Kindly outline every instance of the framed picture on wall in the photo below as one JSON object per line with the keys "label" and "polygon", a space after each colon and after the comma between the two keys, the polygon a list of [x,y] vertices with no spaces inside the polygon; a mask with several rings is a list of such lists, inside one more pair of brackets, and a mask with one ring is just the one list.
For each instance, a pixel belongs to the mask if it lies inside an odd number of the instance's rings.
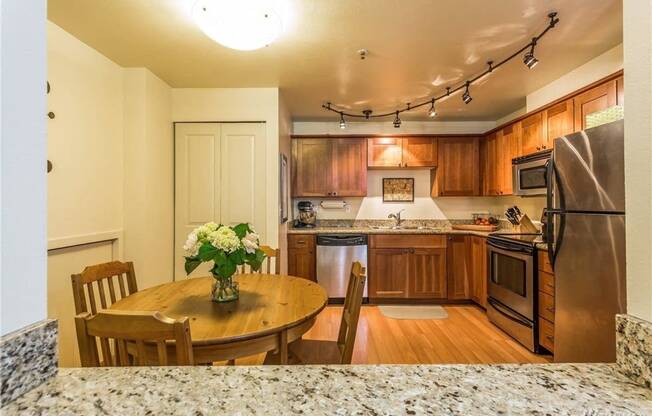
{"label": "framed picture on wall", "polygon": [[414,202],[414,178],[383,178],[383,202]]}
{"label": "framed picture on wall", "polygon": [[287,158],[284,154],[280,154],[280,199],[280,223],[282,224],[288,221],[288,208],[289,204],[288,183],[288,162]]}

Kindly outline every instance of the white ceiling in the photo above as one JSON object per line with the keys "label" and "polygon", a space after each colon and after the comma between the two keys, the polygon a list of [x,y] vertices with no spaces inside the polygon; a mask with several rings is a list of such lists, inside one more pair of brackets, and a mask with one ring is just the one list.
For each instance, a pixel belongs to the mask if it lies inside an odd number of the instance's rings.
{"label": "white ceiling", "polygon": [[[553,9],[559,12],[560,24],[537,44],[536,54],[541,63],[533,70],[528,70],[518,57],[472,89],[473,102],[465,106],[459,97],[451,97],[439,107],[439,120],[494,120],[524,106],[524,96],[622,42],[622,0],[278,0],[284,9],[284,33],[271,46],[255,51],[237,51],[225,48],[209,39],[194,25],[189,12],[194,0],[48,0],[49,19],[119,64],[128,67],[147,67],[173,87],[280,87],[294,120],[334,119],[334,115],[321,110],[321,104],[328,101],[350,111],[358,112],[368,107],[377,112],[390,111],[400,105],[427,97],[482,71],[488,59],[499,60],[519,49],[547,25],[547,13]],[[371,54],[366,60],[359,60],[356,50],[367,48]],[[424,109],[401,118],[426,119]]]}

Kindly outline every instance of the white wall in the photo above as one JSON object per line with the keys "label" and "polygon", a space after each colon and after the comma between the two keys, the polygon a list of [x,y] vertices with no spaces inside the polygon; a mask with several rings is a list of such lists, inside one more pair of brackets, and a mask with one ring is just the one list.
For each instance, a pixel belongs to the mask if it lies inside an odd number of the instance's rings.
{"label": "white wall", "polygon": [[628,313],[652,322],[652,49],[652,3],[648,1],[637,1],[625,0],[623,4],[624,23],[625,99],[626,103],[625,132],[625,168],[627,220],[626,224],[627,258],[627,273]]}
{"label": "white wall", "polygon": [[1,135],[0,164],[0,334],[5,334],[46,318],[46,179],[45,174],[46,152],[46,100],[45,96],[46,74],[46,4],[44,0],[0,1],[0,131]]}
{"label": "white wall", "polygon": [[134,261],[139,287],[144,288],[173,280],[174,218],[174,153],[173,128],[171,114],[171,88],[147,69],[141,68],[124,69],[124,230],[124,258]]}
{"label": "white wall", "polygon": [[547,85],[527,95],[526,100],[526,104],[527,112],[535,110],[559,98],[623,69],[623,44],[620,44],[580,66]]}
{"label": "white wall", "polygon": [[48,53],[48,79],[51,85],[51,92],[47,97],[49,111],[55,112],[55,119],[48,121],[48,158],[52,161],[54,168],[48,175],[48,238],[54,241],[83,235],[93,240],[93,235],[109,231],[121,231],[123,222],[123,185],[124,179],[123,152],[123,70],[124,69],[49,21],[47,27]]}
{"label": "white wall", "polygon": [[267,206],[265,239],[264,243],[277,248],[279,241],[279,214],[278,210],[279,198],[279,161],[279,92],[277,88],[204,88],[182,88],[172,90],[172,121],[177,122],[183,121],[222,122],[258,122],[262,121],[266,123],[266,161],[267,183],[266,196]]}

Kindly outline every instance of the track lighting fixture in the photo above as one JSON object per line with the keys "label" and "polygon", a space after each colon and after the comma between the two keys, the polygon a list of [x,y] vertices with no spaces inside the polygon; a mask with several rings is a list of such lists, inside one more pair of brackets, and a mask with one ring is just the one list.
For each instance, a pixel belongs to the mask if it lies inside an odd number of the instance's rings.
{"label": "track lighting fixture", "polygon": [[533,38],[531,45],[531,49],[524,55],[523,61],[526,66],[530,69],[534,68],[538,63],[538,59],[534,56],[534,50],[537,40],[536,38]]}
{"label": "track lighting fixture", "polygon": [[367,119],[383,118],[395,115],[393,123],[395,128],[399,128],[401,124],[399,114],[403,112],[410,111],[431,104],[427,113],[429,117],[436,117],[437,113],[435,107],[436,100],[442,100],[456,92],[464,90],[461,98],[465,104],[469,104],[472,100],[470,92],[470,85],[474,84],[478,84],[491,72],[523,54],[523,62],[530,70],[538,64],[538,60],[534,54],[535,45],[552,29],[560,22],[556,12],[552,12],[547,15],[549,20],[547,27],[536,36],[527,44],[509,56],[495,63],[492,59],[487,62],[488,67],[482,72],[473,77],[467,79],[464,83],[446,87],[446,91],[416,104],[412,104],[408,103],[404,106],[396,110],[372,115],[372,109],[365,109],[362,114],[347,112],[332,107],[331,103],[322,104],[322,108],[340,115],[340,128],[345,128],[345,123],[344,116],[352,118],[362,118]]}
{"label": "track lighting fixture", "polygon": [[465,104],[469,104],[472,100],[469,90],[470,81],[467,81],[465,91],[462,96],[462,99]]}
{"label": "track lighting fixture", "polygon": [[431,104],[431,106],[428,112],[428,116],[432,118],[436,116],[437,114],[435,107],[435,101],[436,100],[432,99]]}

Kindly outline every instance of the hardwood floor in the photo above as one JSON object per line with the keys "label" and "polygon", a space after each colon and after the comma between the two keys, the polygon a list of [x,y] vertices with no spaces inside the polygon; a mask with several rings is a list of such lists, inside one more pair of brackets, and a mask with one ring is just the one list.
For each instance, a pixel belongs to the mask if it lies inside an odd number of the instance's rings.
{"label": "hardwood floor", "polygon": [[[376,306],[363,306],[361,311],[352,362],[356,364],[440,364],[479,363],[483,364],[498,363],[546,363],[551,361],[551,357],[533,354],[489,322],[483,310],[473,305],[443,306],[450,317],[440,320],[396,320],[385,317]],[[336,340],[338,332],[342,307],[329,306],[318,316],[316,325],[303,337],[309,339],[319,339]],[[237,365],[255,365],[262,364],[265,355],[260,355],[237,360]]]}

